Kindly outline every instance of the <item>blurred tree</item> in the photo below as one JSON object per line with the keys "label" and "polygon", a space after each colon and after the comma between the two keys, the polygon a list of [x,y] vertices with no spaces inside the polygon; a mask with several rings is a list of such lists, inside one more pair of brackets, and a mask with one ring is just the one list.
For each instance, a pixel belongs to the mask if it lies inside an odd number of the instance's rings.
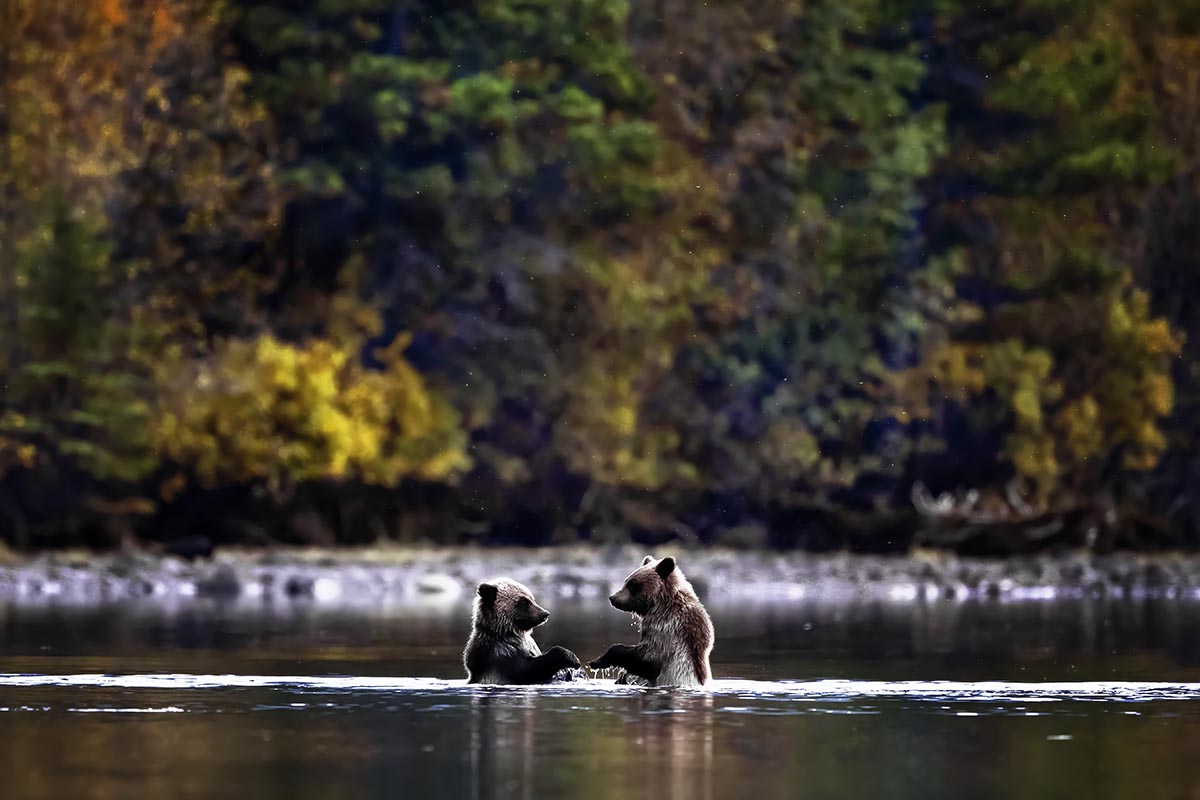
{"label": "blurred tree", "polygon": [[1166,445],[1159,422],[1173,410],[1171,365],[1181,343],[1166,321],[1151,314],[1147,296],[1130,281],[1136,250],[1129,244],[1147,188],[1171,173],[1177,155],[1158,129],[1135,46],[1120,33],[1148,4],[1096,2],[941,5],[936,12],[910,11],[914,29],[925,42],[931,66],[922,86],[923,98],[947,104],[950,152],[931,183],[931,209],[925,224],[926,237],[963,264],[955,285],[961,318],[938,344],[935,337],[922,368],[930,371],[931,419],[950,420],[965,409],[969,432],[941,429],[947,456],[922,468],[944,471],[938,482],[971,481],[996,484],[1015,474],[1037,495],[1069,506],[1129,471],[1153,468]]}
{"label": "blurred tree", "polygon": [[[10,262],[6,296],[22,310],[10,315],[7,353],[17,378],[9,408],[45,428],[50,408],[83,414],[69,375],[90,371],[89,382],[136,383],[132,375],[148,376],[156,347],[196,340],[208,331],[200,325],[226,284],[254,276],[245,258],[226,258],[239,247],[260,247],[271,216],[263,185],[271,179],[252,127],[261,120],[240,95],[238,70],[222,63],[214,40],[217,4],[206,0],[110,0],[95,4],[17,2],[6,12],[15,17],[4,85],[8,114],[2,181],[6,196],[4,238],[19,257]],[[145,455],[133,458],[139,436],[129,437],[129,464],[108,463],[96,477],[133,476],[145,470]],[[122,415],[117,407],[144,408],[150,390],[143,385],[139,400],[114,404],[104,416],[115,425]],[[83,437],[54,444],[59,455],[86,450]],[[242,302],[241,317],[252,307]]]}
{"label": "blurred tree", "polygon": [[1153,119],[1162,140],[1171,143],[1176,165],[1169,177],[1156,183],[1145,197],[1136,218],[1131,219],[1125,247],[1135,265],[1135,279],[1150,292],[1153,307],[1163,314],[1172,327],[1186,336],[1182,355],[1174,362],[1175,410],[1165,424],[1167,451],[1154,474],[1132,487],[1139,500],[1156,513],[1163,528],[1192,543],[1200,542],[1200,506],[1194,484],[1200,474],[1200,458],[1196,444],[1200,439],[1200,319],[1193,300],[1200,292],[1200,276],[1194,266],[1200,246],[1200,129],[1194,124],[1200,109],[1200,5],[1193,0],[1168,4],[1126,2],[1120,6],[1133,61],[1137,66],[1140,84],[1153,104]]}
{"label": "blurred tree", "polygon": [[[896,474],[906,442],[872,435],[872,425],[895,414],[889,371],[909,363],[923,332],[921,311],[931,266],[920,262],[915,215],[921,204],[919,184],[943,146],[941,109],[909,104],[923,72],[912,46],[891,36],[877,2],[709,4],[700,9],[663,1],[644,8],[634,32],[641,57],[660,87],[660,126],[680,138],[705,166],[704,182],[716,188],[704,219],[718,230],[725,249],[711,277],[715,287],[698,320],[699,335],[689,341],[655,405],[681,429],[687,459],[702,476],[699,485],[734,504],[749,502],[761,510],[822,502],[872,475]],[[866,492],[858,502],[887,502]]]}
{"label": "blurred tree", "polygon": [[[641,237],[656,234],[635,221],[662,214],[656,204],[681,182],[680,167],[663,161],[661,137],[645,115],[653,94],[622,40],[627,6],[619,0],[499,0],[459,8],[402,7],[390,2],[326,3],[303,11],[277,1],[251,3],[238,23],[245,61],[254,69],[255,85],[281,127],[289,201],[283,244],[291,279],[281,302],[284,331],[303,331],[286,312],[300,298],[324,294],[350,258],[365,258],[365,291],[384,300],[385,340],[401,329],[415,332],[410,354],[418,366],[439,376],[471,429],[478,480],[531,486],[560,472],[563,454],[581,469],[591,460],[570,455],[607,446],[603,439],[577,442],[575,426],[553,430],[580,384],[636,372],[620,360],[633,351],[610,336],[626,301],[675,308],[671,288],[652,288],[640,299],[634,287],[659,284]],[[540,514],[561,502],[554,491],[533,490],[526,496]]]}
{"label": "blurred tree", "polygon": [[101,481],[133,482],[153,465],[145,440],[147,374],[133,363],[131,328],[121,325],[113,292],[115,272],[105,244],[90,227],[74,218],[62,198],[53,195],[45,201],[45,218],[27,242],[19,273],[33,277],[22,294],[20,335],[25,348],[24,363],[9,384],[10,409],[0,419],[0,455],[26,468],[56,465],[76,469]]}
{"label": "blurred tree", "polygon": [[1096,0],[989,2],[655,0],[487,0],[469,5],[381,0],[105,0],[93,3],[14,0],[0,5],[0,416],[0,516],[34,502],[20,475],[69,494],[182,495],[257,487],[393,488],[441,508],[439,528],[528,542],[638,534],[721,539],[721,530],[774,530],[764,541],[814,543],[798,532],[813,519],[827,524],[826,544],[897,548],[910,541],[913,482],[1022,505],[1032,518],[1110,502],[1166,505],[1178,520],[1196,480],[1197,328],[1191,260],[1200,207],[1196,1]]}
{"label": "blurred tree", "polygon": [[401,356],[407,340],[399,338],[377,355],[383,369],[365,370],[358,361],[363,338],[314,339],[299,347],[264,335],[252,340],[233,340],[220,344],[209,359],[188,361],[173,382],[179,392],[161,394],[153,428],[157,451],[201,479],[210,488],[233,484],[264,484],[277,489],[306,481],[339,480],[394,486],[406,477],[445,482],[468,463],[463,452],[464,439],[458,417],[443,399],[429,392],[418,374]]}

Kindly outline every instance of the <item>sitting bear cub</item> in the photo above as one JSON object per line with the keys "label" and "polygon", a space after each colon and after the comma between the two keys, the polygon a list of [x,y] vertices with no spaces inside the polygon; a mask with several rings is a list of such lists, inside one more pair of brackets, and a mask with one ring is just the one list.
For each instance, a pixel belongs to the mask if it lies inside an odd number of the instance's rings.
{"label": "sitting bear cub", "polygon": [[572,679],[576,676],[570,669],[580,667],[579,659],[569,650],[557,645],[543,655],[531,634],[532,629],[544,623],[550,613],[535,602],[529,589],[516,581],[502,578],[478,586],[473,613],[472,629],[463,656],[469,684],[539,684]]}
{"label": "sitting bear cub", "polygon": [[640,617],[640,643],[635,646],[615,644],[588,666],[596,669],[618,667],[628,673],[617,682],[636,682],[627,676],[634,676],[650,686],[694,687],[706,685],[711,675],[709,659],[714,640],[714,630],[709,616],[673,558],[669,557],[656,561],[648,555],[640,567],[627,578],[622,588],[609,598],[616,609],[633,613]]}

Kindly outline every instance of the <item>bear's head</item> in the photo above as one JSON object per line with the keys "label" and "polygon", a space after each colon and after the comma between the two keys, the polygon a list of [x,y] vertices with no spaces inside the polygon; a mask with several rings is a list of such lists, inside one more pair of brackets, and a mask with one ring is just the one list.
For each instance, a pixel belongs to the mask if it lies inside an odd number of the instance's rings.
{"label": "bear's head", "polygon": [[474,611],[476,622],[489,629],[499,631],[529,631],[545,622],[549,616],[549,612],[537,604],[528,588],[519,582],[504,577],[478,585]]}
{"label": "bear's head", "polygon": [[646,616],[658,602],[675,590],[674,579],[679,576],[675,560],[670,556],[657,561],[651,556],[647,556],[643,559],[642,566],[628,576],[621,589],[609,598],[612,605],[619,610]]}

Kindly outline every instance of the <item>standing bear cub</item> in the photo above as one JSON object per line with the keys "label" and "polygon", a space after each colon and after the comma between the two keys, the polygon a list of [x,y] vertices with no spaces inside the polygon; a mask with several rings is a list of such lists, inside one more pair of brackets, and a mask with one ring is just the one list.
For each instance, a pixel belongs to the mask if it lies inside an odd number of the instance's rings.
{"label": "standing bear cub", "polygon": [[[513,580],[502,578],[478,586],[473,612],[472,630],[462,657],[471,684],[534,684],[551,682],[560,671],[580,667],[576,654],[558,645],[543,654],[531,634],[532,630],[546,621],[550,613],[537,604],[528,588]],[[571,678],[572,673],[567,672],[563,677]]]}
{"label": "standing bear cub", "polygon": [[711,675],[709,659],[714,640],[714,629],[710,618],[691,586],[670,556],[658,561],[647,555],[641,567],[628,576],[622,588],[610,597],[611,605],[622,611],[631,612],[640,618],[640,642],[635,646],[614,644],[600,657],[588,665],[595,669],[618,667],[654,686],[693,687],[706,685]]}

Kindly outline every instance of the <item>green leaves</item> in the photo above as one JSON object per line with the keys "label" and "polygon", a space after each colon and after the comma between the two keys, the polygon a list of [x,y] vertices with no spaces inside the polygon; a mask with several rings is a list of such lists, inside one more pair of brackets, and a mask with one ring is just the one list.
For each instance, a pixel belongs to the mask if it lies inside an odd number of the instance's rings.
{"label": "green leaves", "polygon": [[[1180,337],[1158,308],[1179,308],[1195,216],[1193,91],[1200,44],[1187,12],[1142,0],[1018,0],[1012,3],[740,0],[483,0],[473,3],[255,0],[239,4],[170,0],[143,20],[129,3],[38,6],[37,26],[6,37],[20,67],[11,163],[0,168],[0,189],[22,200],[6,233],[21,243],[20,369],[0,418],[0,468],[30,469],[69,464],[104,481],[135,483],[168,463],[206,485],[319,481],[453,486],[467,474],[472,515],[542,520],[565,531],[641,522],[649,493],[666,513],[702,530],[715,503],[763,520],[812,506],[902,504],[913,480],[1001,487],[1015,474],[1040,493],[1075,498],[1157,464],[1176,402]],[[60,205],[41,211],[40,190],[60,186]],[[1169,278],[1156,278],[1155,259],[1173,264]]]}
{"label": "green leaves", "polygon": [[101,480],[132,482],[144,476],[154,465],[146,437],[148,375],[128,371],[128,338],[113,295],[120,286],[110,260],[109,248],[96,228],[77,219],[59,193],[51,193],[44,201],[42,219],[24,245],[20,260],[23,317],[22,340],[25,363],[9,380],[8,407],[21,410],[8,416],[0,443],[0,464],[16,460],[27,466],[67,464]]}
{"label": "green leaves", "polygon": [[[953,181],[974,183],[975,193],[943,206],[941,220],[965,240],[959,253],[976,299],[969,316],[947,327],[948,344],[927,359],[936,388],[966,415],[979,438],[1004,442],[996,457],[996,473],[1010,469],[1042,497],[1084,503],[1091,486],[1124,477],[1118,471],[1151,468],[1165,447],[1159,426],[1172,404],[1171,357],[1180,345],[1164,319],[1153,316],[1144,293],[1131,286],[1131,263],[1140,235],[1135,218],[1122,213],[1144,202],[1143,191],[1169,175],[1177,158],[1155,122],[1153,82],[1146,63],[1147,42],[1116,31],[1134,30],[1150,4],[1079,3],[1057,6],[1038,3],[1014,4],[1012,32],[964,46],[958,58],[984,76],[978,100],[993,129],[965,116],[950,134]],[[961,9],[946,8],[942,31],[971,25],[978,10],[965,4]],[[1126,356],[1153,338],[1155,351],[1133,361]],[[1169,40],[1169,27],[1154,32]]]}

